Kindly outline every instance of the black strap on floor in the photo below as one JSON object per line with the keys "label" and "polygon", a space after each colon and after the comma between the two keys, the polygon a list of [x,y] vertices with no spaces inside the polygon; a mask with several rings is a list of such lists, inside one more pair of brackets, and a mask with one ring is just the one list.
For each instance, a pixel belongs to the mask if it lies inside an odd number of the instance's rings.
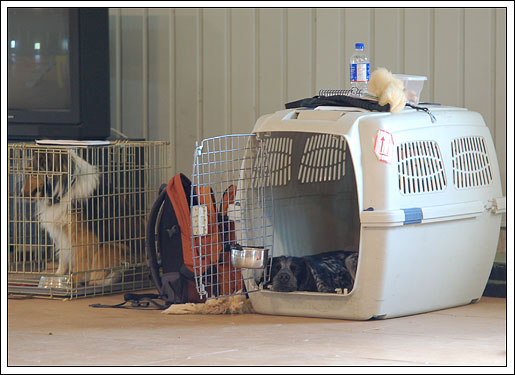
{"label": "black strap on floor", "polygon": [[[138,294],[128,293],[124,295],[124,302],[114,305],[92,304],[88,306],[98,308],[122,308],[129,309],[152,310],[163,310],[169,307],[171,305],[167,303],[160,303],[155,300],[163,301],[159,294]],[[130,303],[127,307],[126,305]]]}

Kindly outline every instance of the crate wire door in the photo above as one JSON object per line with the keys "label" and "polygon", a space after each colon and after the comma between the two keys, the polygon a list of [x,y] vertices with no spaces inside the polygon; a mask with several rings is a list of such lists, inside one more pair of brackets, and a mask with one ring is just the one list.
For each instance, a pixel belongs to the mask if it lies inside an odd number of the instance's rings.
{"label": "crate wire door", "polygon": [[[272,194],[270,176],[269,158],[265,142],[256,134],[224,136],[206,139],[197,145],[194,157],[190,211],[191,213],[193,262],[197,291],[202,297],[211,298],[241,294],[258,290],[243,289],[245,285],[262,285],[269,279],[271,262],[262,269],[237,269],[231,265],[230,246],[236,244],[244,247],[258,247],[268,249],[270,259],[272,255],[273,235]],[[235,193],[228,198],[230,192]],[[246,282],[252,280],[251,284]]]}

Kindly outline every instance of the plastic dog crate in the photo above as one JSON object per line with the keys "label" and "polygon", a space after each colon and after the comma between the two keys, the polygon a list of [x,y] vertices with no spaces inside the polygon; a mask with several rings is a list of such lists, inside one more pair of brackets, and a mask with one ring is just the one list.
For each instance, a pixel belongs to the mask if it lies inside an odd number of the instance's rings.
{"label": "plastic dog crate", "polygon": [[[363,320],[374,318],[381,319],[420,313],[473,303],[480,299],[488,279],[495,256],[501,221],[505,206],[495,149],[490,133],[480,114],[460,108],[434,106],[430,109],[436,122],[426,113],[410,109],[396,115],[337,108],[283,110],[259,118],[252,132],[264,144],[269,170],[268,178],[253,182],[256,187],[271,187],[273,198],[269,213],[259,216],[265,228],[273,227],[272,246],[274,255],[300,256],[337,250],[353,250],[359,253],[356,278],[353,289],[348,293],[278,292],[262,289],[257,276],[244,278],[254,310],[266,314]],[[254,158],[242,160],[241,171],[248,171],[258,164]],[[235,207],[241,207],[248,198],[244,189],[236,196]],[[237,241],[243,241],[250,236],[244,229],[236,231]],[[236,223],[245,221],[246,212],[242,211],[231,217]],[[242,274],[247,275],[256,271],[243,269]]]}

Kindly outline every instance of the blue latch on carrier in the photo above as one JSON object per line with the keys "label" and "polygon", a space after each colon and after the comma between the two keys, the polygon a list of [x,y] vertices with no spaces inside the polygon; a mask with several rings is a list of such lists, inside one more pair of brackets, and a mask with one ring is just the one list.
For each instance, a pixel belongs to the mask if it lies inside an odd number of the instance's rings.
{"label": "blue latch on carrier", "polygon": [[407,209],[401,209],[404,211],[405,219],[403,223],[404,225],[421,223],[423,217],[422,210],[421,208],[411,208]]}

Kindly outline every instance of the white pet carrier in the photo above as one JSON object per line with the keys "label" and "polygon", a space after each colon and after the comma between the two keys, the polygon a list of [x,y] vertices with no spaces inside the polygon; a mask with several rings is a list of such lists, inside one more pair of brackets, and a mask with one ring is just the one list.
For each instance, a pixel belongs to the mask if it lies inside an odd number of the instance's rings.
{"label": "white pet carrier", "polygon": [[[257,272],[243,268],[242,273],[253,307],[258,313],[284,315],[352,319],[388,318],[436,310],[475,302],[480,299],[490,274],[496,250],[502,213],[505,209],[495,149],[489,131],[480,114],[464,109],[435,106],[429,108],[436,121],[422,111],[406,110],[399,114],[382,113],[334,108],[285,110],[261,117],[254,127],[255,142],[262,144],[263,152],[249,152],[240,161],[238,190],[234,205],[238,212],[231,217],[235,222],[237,241],[244,245],[248,239],[267,239],[270,243],[250,244],[269,247],[271,256],[301,256],[337,250],[355,250],[359,254],[356,278],[353,289],[347,293],[279,292],[263,289]],[[243,207],[263,192],[265,198],[269,187],[274,200],[262,199],[264,211],[252,216]],[[261,222],[258,231],[246,231],[244,223],[251,218]],[[265,175],[253,173],[254,165],[267,164]],[[198,174],[203,177],[216,175],[213,170]],[[267,158],[257,162],[257,153]]]}

